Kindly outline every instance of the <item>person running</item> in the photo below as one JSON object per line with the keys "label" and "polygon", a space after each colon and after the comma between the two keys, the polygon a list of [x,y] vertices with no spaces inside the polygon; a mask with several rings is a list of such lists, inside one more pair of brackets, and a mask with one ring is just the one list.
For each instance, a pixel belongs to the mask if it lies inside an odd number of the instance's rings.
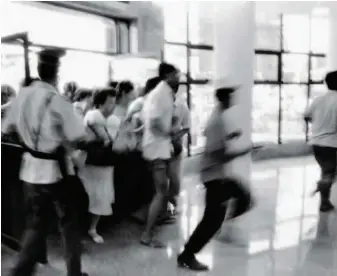
{"label": "person running", "polygon": [[247,211],[251,204],[251,200],[250,195],[237,180],[231,178],[225,164],[238,157],[245,155],[252,151],[252,146],[236,151],[229,151],[227,142],[239,136],[241,134],[231,125],[231,121],[227,114],[231,106],[231,95],[236,91],[237,87],[227,85],[216,90],[215,94],[217,103],[206,125],[204,133],[206,140],[206,144],[204,152],[201,158],[201,170],[200,175],[206,189],[206,194],[205,199],[206,205],[202,219],[185,245],[183,252],[179,255],[177,260],[180,267],[185,267],[192,270],[201,271],[208,270],[208,267],[197,260],[195,256],[210,240],[218,231],[221,227],[226,215],[227,209],[227,204],[230,199],[235,198],[236,204],[231,217],[232,219],[241,215]]}
{"label": "person running", "polygon": [[331,211],[336,207],[330,202],[331,188],[336,178],[337,168],[337,71],[334,71],[327,74],[325,80],[327,86],[329,90],[326,94],[316,98],[308,108],[305,113],[305,121],[312,124],[312,132],[309,144],[312,146],[315,158],[321,170],[321,177],[317,184],[316,192],[319,192],[321,200],[320,205],[320,212],[327,212]]}
{"label": "person running", "polygon": [[22,89],[18,96],[14,99],[2,126],[2,132],[17,134],[25,151],[20,171],[20,179],[27,184],[27,194],[28,200],[32,206],[32,214],[29,225],[24,234],[21,251],[19,255],[18,260],[11,273],[12,276],[29,276],[34,274],[37,263],[41,257],[48,230],[48,218],[50,214],[50,208],[54,207],[58,216],[65,245],[65,257],[68,276],[84,276],[89,274],[81,272],[81,245],[78,224],[78,213],[76,196],[68,177],[73,166],[67,159],[68,151],[85,141],[86,133],[83,123],[75,113],[71,104],[57,91],[58,73],[60,64],[59,60],[66,52],[53,49],[47,49],[39,52],[38,66],[37,70],[41,81],[36,81],[31,85]]}

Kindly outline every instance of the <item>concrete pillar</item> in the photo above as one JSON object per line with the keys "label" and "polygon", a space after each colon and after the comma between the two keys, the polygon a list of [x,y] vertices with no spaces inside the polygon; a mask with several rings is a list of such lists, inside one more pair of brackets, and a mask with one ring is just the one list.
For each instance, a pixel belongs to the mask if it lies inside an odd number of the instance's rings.
{"label": "concrete pillar", "polygon": [[329,45],[327,57],[327,67],[328,71],[337,70],[337,16],[336,18],[337,10],[337,3],[333,1],[329,3]]}
{"label": "concrete pillar", "polygon": [[[236,92],[235,101],[236,105],[232,115],[234,123],[242,130],[243,134],[241,138],[230,146],[234,148],[241,148],[251,144],[252,130],[252,93],[254,73],[255,10],[254,2],[243,1],[231,2],[225,2],[217,2],[215,5],[215,27],[214,76],[215,82],[220,79],[227,78],[231,79],[240,85],[240,89]],[[230,165],[232,173],[246,180],[250,181],[251,175],[251,156],[247,155],[232,162]]]}

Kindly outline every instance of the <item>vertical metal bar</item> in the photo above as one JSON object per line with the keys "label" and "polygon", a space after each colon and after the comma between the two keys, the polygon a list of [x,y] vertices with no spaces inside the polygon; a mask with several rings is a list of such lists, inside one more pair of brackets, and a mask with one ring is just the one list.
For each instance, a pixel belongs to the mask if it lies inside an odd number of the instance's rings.
{"label": "vertical metal bar", "polygon": [[[189,2],[185,2],[187,6],[186,17],[186,34],[187,42],[186,51],[187,61],[186,59],[187,65],[187,70],[186,74],[187,78],[187,104],[190,111],[191,109],[190,110],[191,105],[191,96],[190,91],[191,87],[190,67],[190,59],[191,55],[190,42],[190,29],[189,31],[190,23],[189,25],[190,15],[189,11],[190,5],[189,7]],[[187,142],[187,154],[189,158],[191,155],[191,130],[189,130]]]}
{"label": "vertical metal bar", "polygon": [[281,14],[280,17],[280,51],[279,55],[278,72],[279,92],[279,101],[278,120],[278,144],[282,144],[282,138],[281,140],[282,130],[282,84],[283,74],[282,70],[282,66],[283,60],[282,62],[283,43],[283,14]]}
{"label": "vertical metal bar", "polygon": [[[313,17],[309,16],[309,45],[308,64],[308,71],[307,96],[307,100],[306,104],[308,107],[310,97],[311,95],[311,88],[310,84],[311,80],[311,74],[312,64],[311,60],[312,48],[311,40],[312,34],[312,18]],[[308,142],[309,138],[309,125],[307,121],[305,121],[305,141]]]}
{"label": "vertical metal bar", "polygon": [[28,34],[26,34],[23,39],[24,54],[24,58],[25,74],[25,82],[27,86],[30,78],[30,74],[29,57],[29,47]]}

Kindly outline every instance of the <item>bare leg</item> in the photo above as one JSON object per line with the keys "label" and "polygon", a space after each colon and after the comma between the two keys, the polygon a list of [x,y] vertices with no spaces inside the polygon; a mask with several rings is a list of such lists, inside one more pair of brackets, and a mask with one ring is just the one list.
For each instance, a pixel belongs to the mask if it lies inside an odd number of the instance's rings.
{"label": "bare leg", "polygon": [[89,234],[92,238],[94,242],[99,243],[104,243],[104,241],[103,237],[98,234],[97,231],[97,227],[100,217],[99,215],[92,214],[92,219],[90,227],[88,232]]}

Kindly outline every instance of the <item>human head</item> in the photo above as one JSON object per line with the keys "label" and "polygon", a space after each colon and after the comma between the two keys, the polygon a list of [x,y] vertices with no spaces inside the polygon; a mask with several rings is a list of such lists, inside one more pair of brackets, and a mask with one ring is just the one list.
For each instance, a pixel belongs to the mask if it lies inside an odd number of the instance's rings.
{"label": "human head", "polygon": [[142,92],[142,96],[146,96],[148,94],[160,83],[161,79],[160,77],[155,77],[147,80],[144,88]]}
{"label": "human head", "polygon": [[91,108],[92,108],[93,104],[93,91],[89,89],[84,88],[80,88],[75,92],[74,101],[75,102],[80,102],[84,104],[84,109],[87,110]]}
{"label": "human head", "polygon": [[72,103],[75,99],[75,95],[77,90],[78,90],[78,86],[76,82],[72,81],[71,82],[67,82],[64,86],[64,94]]}
{"label": "human head", "polygon": [[112,113],[115,106],[116,100],[116,91],[112,88],[106,88],[96,91],[93,97],[93,103],[95,107],[96,108],[100,110],[105,117],[107,117]]}
{"label": "human head", "polygon": [[327,86],[329,90],[337,91],[337,71],[334,71],[330,72],[326,75],[325,80]]}
{"label": "human head", "polygon": [[46,49],[38,53],[38,66],[37,70],[40,78],[43,81],[55,86],[57,86],[58,78],[58,73],[60,65],[60,58],[64,56],[66,52],[63,50],[49,48],[51,49]]}
{"label": "human head", "polygon": [[4,84],[5,85],[1,85],[1,105],[3,105],[11,101],[16,95],[15,91],[11,86]]}
{"label": "human head", "polygon": [[134,85],[129,81],[123,81],[119,82],[116,89],[117,93],[117,95],[116,100],[118,104],[122,106],[126,106],[136,98],[136,95],[134,89]]}
{"label": "human head", "polygon": [[158,75],[161,79],[166,81],[174,90],[176,93],[177,89],[176,88],[179,83],[179,80],[180,76],[179,71],[176,67],[171,64],[170,64],[163,62],[159,65],[158,71]]}

